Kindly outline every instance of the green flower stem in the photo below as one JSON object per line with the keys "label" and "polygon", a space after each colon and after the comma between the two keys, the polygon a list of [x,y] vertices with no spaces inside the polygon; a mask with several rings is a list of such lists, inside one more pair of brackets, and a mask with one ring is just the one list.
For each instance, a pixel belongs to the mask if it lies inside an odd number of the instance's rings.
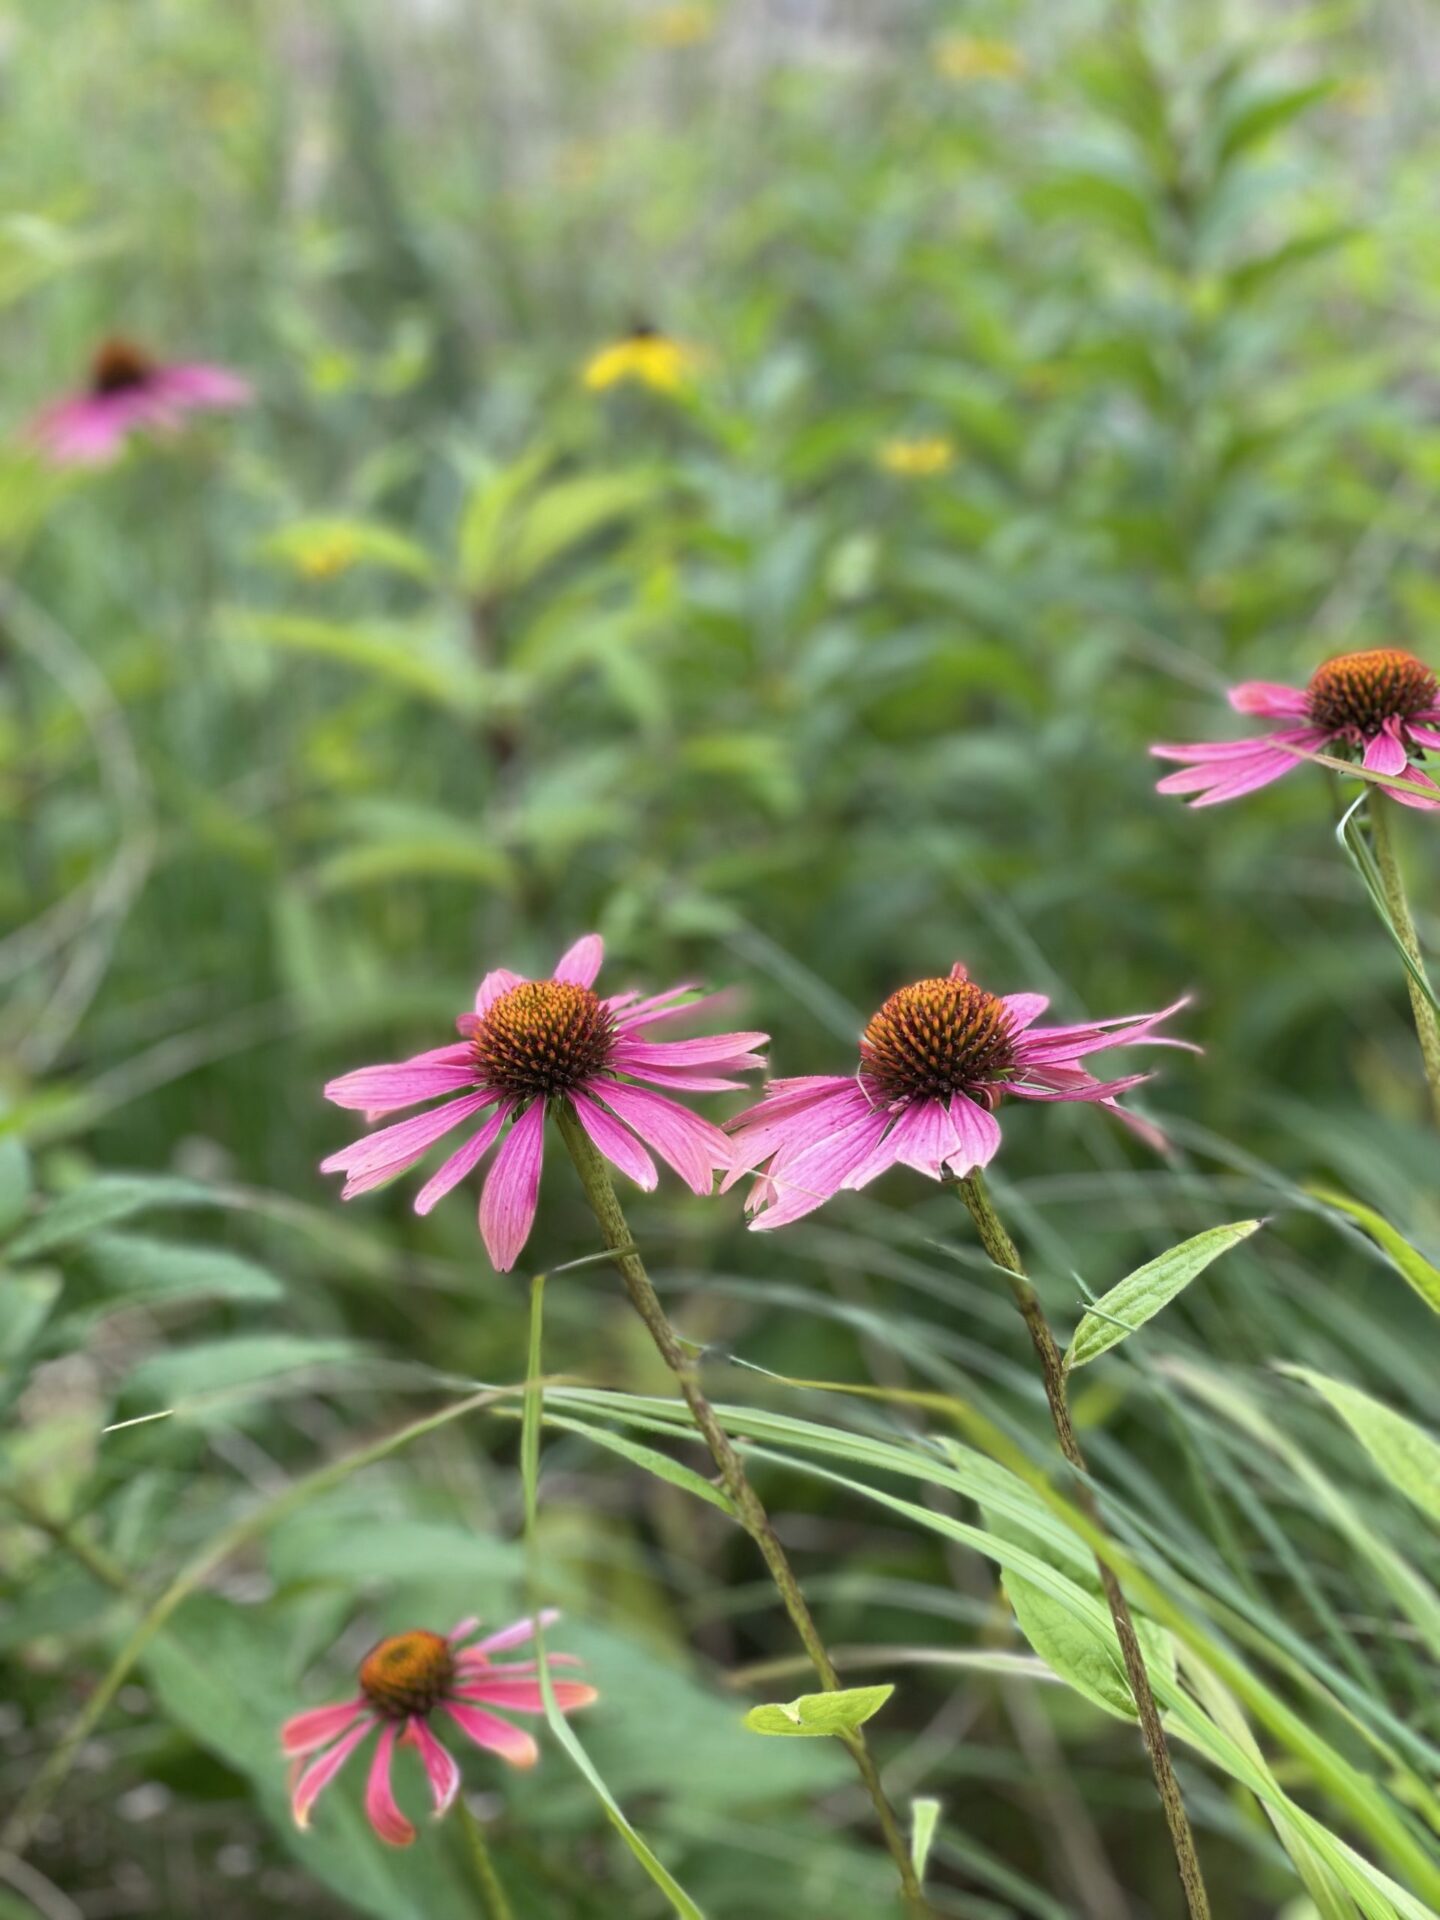
{"label": "green flower stem", "polygon": [[[1098,1530],[1106,1530],[1070,1414],[1063,1359],[1035,1289],[1022,1269],[1019,1254],[994,1208],[979,1170],[952,1183],[965,1203],[987,1256],[1004,1274],[1039,1360],[1054,1430],[1065,1458],[1076,1471],[1072,1494],[1078,1507]],[[1097,1556],[1096,1563],[1113,1622],[1170,1836],[1191,1920],[1210,1920],[1211,1911],[1193,1834],[1173,1768],[1167,1740],[1128,1603],[1113,1570]]]}
{"label": "green flower stem", "polygon": [[1393,802],[1373,783],[1366,794],[1372,844],[1395,934],[1410,964],[1405,973],[1421,1053],[1436,1119],[1440,1124],[1440,1021],[1411,969],[1422,974],[1424,966],[1422,953],[1393,841],[1391,826]]}
{"label": "green flower stem", "polygon": [[507,1897],[490,1853],[481,1824],[461,1795],[457,1798],[456,1807],[474,1877],[481,1890],[483,1910],[487,1920],[515,1920],[514,1911]]}
{"label": "green flower stem", "polygon": [[[840,1679],[765,1508],[750,1483],[739,1454],[699,1384],[696,1365],[666,1315],[631,1236],[605,1162],[567,1105],[556,1103],[555,1118],[630,1299],[677,1384],[713,1460],[736,1517],[759,1550],[797,1634],[825,1690],[839,1690]],[[934,1914],[924,1895],[904,1837],[861,1731],[840,1736],[853,1758],[899,1876],[908,1911],[921,1920]]]}

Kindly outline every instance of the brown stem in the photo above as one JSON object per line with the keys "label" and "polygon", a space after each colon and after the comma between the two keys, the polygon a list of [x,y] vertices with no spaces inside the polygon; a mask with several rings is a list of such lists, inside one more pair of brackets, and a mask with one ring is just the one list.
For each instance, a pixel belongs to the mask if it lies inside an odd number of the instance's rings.
{"label": "brown stem", "polygon": [[[979,1170],[953,1183],[967,1207],[987,1255],[1004,1274],[1039,1359],[1052,1421],[1062,1452],[1076,1472],[1073,1493],[1077,1505],[1097,1529],[1108,1533],[1075,1432],[1069,1407],[1063,1359],[1036,1291],[1021,1267],[1019,1254],[994,1208]],[[1172,1764],[1168,1744],[1129,1606],[1112,1568],[1097,1556],[1096,1564],[1117,1637],[1170,1836],[1191,1920],[1210,1920],[1211,1911],[1194,1838]]]}
{"label": "brown stem", "polygon": [[1440,1123],[1440,1020],[1411,968],[1423,974],[1424,961],[1391,833],[1392,801],[1373,783],[1367,792],[1367,808],[1373,848],[1394,930],[1407,960],[1406,978],[1416,1030],[1436,1118]]}
{"label": "brown stem", "polygon": [[[839,1690],[841,1682],[770,1518],[749,1480],[739,1454],[699,1384],[696,1363],[666,1316],[627,1226],[605,1162],[566,1103],[557,1103],[554,1114],[604,1238],[635,1308],[677,1384],[713,1460],[738,1520],[759,1550],[794,1627],[825,1691]],[[900,1879],[908,1911],[919,1920],[927,1920],[934,1913],[924,1895],[904,1837],[861,1730],[841,1736],[854,1761]]]}

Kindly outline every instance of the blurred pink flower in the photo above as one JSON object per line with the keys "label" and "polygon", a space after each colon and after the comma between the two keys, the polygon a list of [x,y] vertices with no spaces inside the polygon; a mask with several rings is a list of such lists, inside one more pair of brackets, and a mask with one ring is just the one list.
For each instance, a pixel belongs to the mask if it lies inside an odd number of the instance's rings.
{"label": "blurred pink flower", "polygon": [[[306,1829],[317,1798],[374,1730],[380,1729],[365,1795],[365,1812],[379,1838],[394,1846],[409,1846],[416,1831],[398,1808],[390,1784],[395,1747],[414,1747],[425,1770],[438,1819],[449,1809],[462,1782],[458,1763],[432,1732],[430,1721],[439,1712],[477,1744],[517,1767],[529,1768],[539,1759],[533,1737],[487,1709],[497,1706],[510,1712],[542,1713],[544,1706],[536,1661],[497,1663],[490,1656],[532,1638],[537,1622],[528,1617],[467,1646],[479,1623],[469,1617],[446,1637],[420,1628],[381,1640],[367,1655],[359,1668],[359,1692],[350,1700],[302,1712],[284,1723],[282,1751],[294,1761],[290,1791],[294,1819]],[[593,1686],[558,1679],[552,1683],[557,1706],[567,1714],[598,1698]],[[571,1656],[546,1655],[549,1666],[578,1664]],[[538,1617],[540,1626],[549,1626],[559,1615],[549,1610]]]}
{"label": "blurred pink flower", "polygon": [[1319,667],[1304,690],[1270,682],[1245,682],[1230,689],[1229,701],[1237,711],[1292,722],[1247,741],[1152,746],[1153,756],[1181,763],[1181,770],[1159,780],[1158,791],[1194,795],[1192,806],[1207,806],[1238,797],[1269,784],[1303,763],[1302,753],[1338,748],[1359,754],[1366,768],[1435,788],[1435,800],[1386,788],[1392,799],[1423,811],[1440,807],[1440,787],[1410,762],[1411,753],[1440,749],[1440,687],[1435,672],[1407,651],[1386,648],[1336,656]]}
{"label": "blurred pink flower", "polygon": [[811,1212],[840,1190],[861,1188],[898,1163],[937,1178],[966,1175],[990,1162],[1002,1139],[994,1110],[1004,1095],[1039,1101],[1088,1101],[1105,1105],[1160,1150],[1166,1145],[1156,1128],[1118,1106],[1115,1097],[1149,1077],[1143,1073],[1100,1082],[1077,1063],[1082,1055],[1124,1045],[1188,1045],[1157,1034],[1158,1026],[1187,1003],[1183,998],[1161,1012],[1062,1027],[1034,1027],[1049,1001],[1039,994],[994,995],[970,980],[958,961],[948,977],[923,980],[893,992],[870,1021],[860,1044],[860,1063],[855,1074],[774,1080],[759,1104],[732,1119],[732,1164],[723,1186],[757,1173],[747,1204],[757,1230],[779,1227]]}
{"label": "blurred pink flower", "polygon": [[243,379],[224,367],[201,363],[163,364],[129,341],[117,338],[105,341],[93,356],[88,391],[51,406],[38,417],[31,429],[32,438],[53,463],[60,465],[100,464],[113,459],[133,432],[145,429],[166,430],[177,427],[187,413],[241,407],[251,399],[251,389]]}
{"label": "blurred pink flower", "polygon": [[752,1049],[768,1039],[762,1032],[735,1032],[671,1042],[650,1040],[646,1029],[694,1010],[690,983],[642,1000],[634,990],[602,999],[591,989],[604,957],[601,936],[589,933],[568,949],[549,980],[529,981],[503,968],[487,973],[476,994],[475,1009],[455,1021],[463,1040],[398,1063],[358,1069],[327,1084],[324,1096],[373,1120],[444,1093],[459,1096],[356,1142],[323,1162],[321,1171],[346,1173],[345,1200],[389,1181],[462,1122],[487,1113],[484,1123],[439,1169],[415,1199],[415,1210],[425,1214],[478,1163],[512,1121],[483,1187],[478,1226],[494,1266],[502,1272],[512,1268],[528,1238],[537,1208],[547,1104],[565,1101],[602,1155],[647,1191],[659,1178],[647,1144],[700,1195],[712,1192],[714,1170],[730,1165],[730,1143],[719,1129],[656,1091],[731,1090],[743,1084],[727,1076],[764,1066]]}

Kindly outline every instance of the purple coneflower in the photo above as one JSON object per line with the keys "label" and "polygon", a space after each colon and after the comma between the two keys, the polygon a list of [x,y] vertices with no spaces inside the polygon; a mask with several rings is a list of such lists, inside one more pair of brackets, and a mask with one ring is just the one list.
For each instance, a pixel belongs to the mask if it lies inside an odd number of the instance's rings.
{"label": "purple coneflower", "polygon": [[1186,1003],[1183,999],[1161,1012],[1061,1027],[1034,1026],[1049,1001],[1039,994],[995,995],[970,980],[958,961],[948,977],[923,980],[894,991],[870,1021],[860,1043],[860,1066],[851,1076],[818,1076],[772,1081],[761,1103],[734,1118],[729,1186],[748,1172],[758,1173],[747,1202],[758,1229],[774,1228],[810,1213],[839,1190],[861,1188],[898,1163],[937,1178],[962,1177],[990,1162],[1002,1138],[994,1111],[1003,1095],[1042,1101],[1084,1101],[1104,1104],[1158,1147],[1165,1143],[1154,1127],[1118,1106],[1117,1096],[1149,1077],[1140,1073],[1102,1082],[1077,1063],[1081,1057],[1107,1048],[1137,1044],[1186,1045],[1156,1033],[1161,1023]]}
{"label": "purple coneflower", "polygon": [[31,430],[36,443],[56,465],[93,465],[112,460],[132,433],[144,429],[165,430],[177,427],[187,413],[235,408],[246,404],[252,395],[248,382],[224,367],[203,363],[162,363],[127,339],[113,338],[103,342],[93,357],[87,391],[51,406],[36,419]]}
{"label": "purple coneflower", "polygon": [[[396,1745],[415,1747],[428,1778],[437,1819],[450,1808],[462,1782],[459,1765],[430,1729],[431,1717],[442,1712],[477,1745],[522,1769],[535,1765],[539,1755],[533,1736],[487,1709],[539,1714],[545,1710],[536,1661],[497,1663],[490,1656],[532,1638],[537,1622],[527,1617],[471,1645],[465,1645],[480,1623],[468,1617],[446,1637],[421,1628],[382,1639],[360,1663],[358,1695],[347,1701],[302,1712],[286,1722],[281,1734],[283,1751],[295,1761],[291,1785],[292,1814],[300,1828],[308,1827],[314,1803],[355,1751],[379,1728],[365,1796],[365,1812],[379,1838],[394,1846],[408,1846],[416,1831],[397,1806],[391,1784],[391,1766]],[[588,1705],[598,1697],[595,1688],[578,1682],[551,1681],[556,1703],[563,1713]],[[549,1655],[549,1666],[578,1664],[571,1656]],[[548,1627],[559,1615],[550,1610],[539,1615],[539,1625]]]}
{"label": "purple coneflower", "polygon": [[[1302,763],[1304,753],[1330,749],[1359,755],[1366,769],[1435,788],[1434,780],[1411,764],[1411,753],[1440,749],[1440,684],[1434,671],[1406,650],[1382,648],[1338,656],[1318,667],[1305,689],[1269,682],[1245,682],[1231,689],[1228,697],[1234,709],[1292,723],[1247,741],[1152,746],[1153,756],[1182,763],[1181,769],[1158,782],[1160,792],[1193,795],[1192,806],[1207,806],[1239,797],[1271,783]],[[1440,787],[1433,799],[1386,788],[1392,799],[1419,809],[1440,808]]]}
{"label": "purple coneflower", "polygon": [[712,1192],[714,1171],[730,1165],[730,1143],[717,1127],[652,1089],[731,1090],[743,1084],[728,1076],[764,1065],[752,1050],[768,1036],[744,1031],[663,1043],[647,1038],[647,1028],[693,1011],[691,983],[642,1000],[634,990],[602,999],[591,989],[604,957],[601,936],[589,933],[567,950],[549,980],[530,981],[503,968],[487,973],[476,994],[475,1009],[455,1021],[463,1040],[399,1063],[359,1069],[327,1084],[324,1096],[373,1120],[444,1093],[459,1096],[364,1138],[324,1161],[321,1171],[346,1173],[345,1200],[389,1181],[461,1123],[485,1114],[483,1124],[443,1164],[414,1200],[423,1214],[475,1167],[510,1123],[481,1194],[478,1227],[495,1268],[508,1272],[526,1243],[536,1213],[547,1105],[565,1103],[600,1153],[645,1190],[654,1189],[658,1175],[648,1145],[700,1195]]}

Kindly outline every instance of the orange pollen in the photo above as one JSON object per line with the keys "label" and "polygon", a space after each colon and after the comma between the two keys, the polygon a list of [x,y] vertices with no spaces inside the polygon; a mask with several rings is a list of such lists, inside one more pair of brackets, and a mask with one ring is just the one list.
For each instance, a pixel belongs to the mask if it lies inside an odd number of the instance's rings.
{"label": "orange pollen", "polygon": [[395,1720],[430,1713],[448,1692],[456,1671],[449,1642],[436,1633],[419,1629],[382,1639],[366,1656],[359,1669],[359,1684],[367,1700],[379,1713]]}
{"label": "orange pollen", "polygon": [[1343,655],[1325,662],[1312,676],[1307,691],[1307,714],[1315,724],[1333,732],[1366,739],[1378,733],[1386,720],[1410,718],[1440,703],[1440,689],[1435,672],[1413,655],[1400,649],[1376,649]]}
{"label": "orange pollen", "polygon": [[146,351],[130,341],[120,337],[113,337],[103,341],[92,358],[90,374],[91,392],[97,395],[113,394],[144,386],[155,373],[157,363]]}
{"label": "orange pollen", "polygon": [[967,979],[939,978],[913,983],[894,992],[870,1021],[860,1047],[864,1071],[888,1098],[945,1095],[1004,1075],[1013,1066],[1012,1021],[1001,999]]}
{"label": "orange pollen", "polygon": [[606,1068],[616,1034],[613,1015],[589,988],[554,980],[523,983],[498,997],[471,1038],[472,1052],[483,1082],[516,1099],[547,1098],[567,1092]]}

